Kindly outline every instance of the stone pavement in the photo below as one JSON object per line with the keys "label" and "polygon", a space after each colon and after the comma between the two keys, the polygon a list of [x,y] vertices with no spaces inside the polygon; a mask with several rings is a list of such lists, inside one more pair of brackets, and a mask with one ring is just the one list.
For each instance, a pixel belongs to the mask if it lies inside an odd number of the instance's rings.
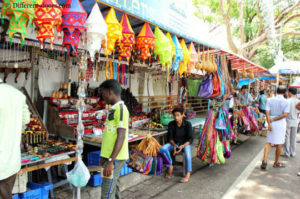
{"label": "stone pavement", "polygon": [[[290,158],[281,157],[280,161],[286,164],[286,168],[274,168],[272,167],[274,160],[275,147],[273,147],[270,153],[268,162],[268,166],[267,171],[261,171],[260,168],[261,161],[260,160],[256,162],[256,166],[249,177],[249,178],[243,181],[227,194],[223,199],[250,199],[254,198],[261,199],[300,199],[300,177],[296,175],[299,171],[300,165],[300,145],[298,142],[296,150],[297,156]],[[297,135],[297,140],[300,140],[300,134]]]}
{"label": "stone pavement", "polygon": [[[170,198],[187,199],[201,198],[208,199],[220,199],[236,181],[243,173],[245,169],[251,164],[252,160],[258,156],[261,152],[265,141],[265,137],[251,137],[248,141],[233,149],[231,158],[227,160],[226,165],[216,165],[212,167],[205,166],[196,158],[193,159],[193,173],[189,183],[179,183],[181,176],[181,172],[177,171],[171,180],[164,179],[163,175],[154,177],[136,186],[129,188],[122,192],[122,197],[125,199],[145,199],[149,198],[166,199]],[[253,169],[255,165],[251,168]]]}

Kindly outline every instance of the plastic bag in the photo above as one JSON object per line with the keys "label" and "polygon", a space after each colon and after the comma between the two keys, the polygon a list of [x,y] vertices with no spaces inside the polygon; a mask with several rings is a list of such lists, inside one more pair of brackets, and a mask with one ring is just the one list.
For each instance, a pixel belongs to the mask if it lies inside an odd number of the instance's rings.
{"label": "plastic bag", "polygon": [[68,181],[76,187],[81,187],[86,186],[90,178],[90,173],[88,169],[84,163],[81,158],[78,158],[78,160],[74,167],[71,171],[66,174],[67,176]]}

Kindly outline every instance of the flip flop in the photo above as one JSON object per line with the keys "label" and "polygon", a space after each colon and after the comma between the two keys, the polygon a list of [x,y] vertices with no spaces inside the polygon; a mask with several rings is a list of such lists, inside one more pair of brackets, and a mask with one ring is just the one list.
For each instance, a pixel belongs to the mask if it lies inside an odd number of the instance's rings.
{"label": "flip flop", "polygon": [[265,162],[263,161],[261,165],[261,170],[266,170],[267,166],[267,162]]}
{"label": "flip flop", "polygon": [[285,168],[285,165],[282,163],[278,162],[278,163],[273,165],[274,168]]}

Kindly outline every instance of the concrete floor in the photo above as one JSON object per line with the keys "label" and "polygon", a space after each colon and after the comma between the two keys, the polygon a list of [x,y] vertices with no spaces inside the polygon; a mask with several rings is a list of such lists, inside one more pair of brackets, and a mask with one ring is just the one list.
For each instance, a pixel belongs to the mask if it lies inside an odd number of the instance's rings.
{"label": "concrete floor", "polygon": [[[300,144],[297,144],[297,156],[289,159],[285,158],[280,159],[288,166],[282,169],[275,169],[272,167],[274,156],[274,152],[275,148],[272,148],[269,158],[268,170],[264,172],[259,169],[262,157],[265,141],[265,137],[258,136],[252,137],[244,143],[236,147],[232,151],[232,157],[226,161],[226,165],[217,165],[210,167],[203,165],[199,159],[193,157],[193,171],[190,182],[183,184],[178,181],[182,178],[182,172],[181,168],[175,168],[173,177],[169,180],[165,179],[163,175],[152,177],[153,178],[135,173],[122,177],[121,181],[122,199],[146,199],[150,198],[161,199],[246,199],[278,199],[300,199],[300,178],[296,175],[300,166]],[[82,189],[82,199],[89,199],[100,198],[101,192],[101,187],[94,188],[88,186]],[[73,198],[71,191],[57,193],[55,198],[64,199]],[[137,185],[132,186],[133,179],[140,179]],[[195,154],[195,146],[193,146],[193,154]],[[300,134],[297,139],[300,140]]]}

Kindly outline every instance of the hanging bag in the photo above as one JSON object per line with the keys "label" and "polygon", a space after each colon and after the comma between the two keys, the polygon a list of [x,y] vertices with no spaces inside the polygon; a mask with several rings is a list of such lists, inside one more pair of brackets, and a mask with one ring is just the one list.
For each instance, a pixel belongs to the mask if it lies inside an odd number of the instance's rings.
{"label": "hanging bag", "polygon": [[202,82],[200,84],[198,91],[197,96],[201,98],[208,98],[212,95],[213,91],[212,78],[212,74],[207,74],[204,78]]}
{"label": "hanging bag", "polygon": [[225,118],[223,112],[222,108],[220,108],[218,116],[218,118],[215,123],[215,128],[219,130],[225,130],[227,129],[226,124]]}
{"label": "hanging bag", "polygon": [[134,171],[145,174],[146,176],[150,171],[153,159],[152,157],[146,155],[139,151],[135,148],[134,148],[132,149],[131,150],[129,156],[128,166],[134,170]]}
{"label": "hanging bag", "polygon": [[219,97],[220,96],[222,91],[221,90],[221,82],[220,77],[218,73],[219,72],[215,72],[213,75],[212,80],[213,93],[212,94],[210,97],[211,98],[215,97]]}
{"label": "hanging bag", "polygon": [[163,159],[161,155],[159,154],[156,159],[157,159],[157,164],[156,175],[160,175],[162,173],[163,165]]}

